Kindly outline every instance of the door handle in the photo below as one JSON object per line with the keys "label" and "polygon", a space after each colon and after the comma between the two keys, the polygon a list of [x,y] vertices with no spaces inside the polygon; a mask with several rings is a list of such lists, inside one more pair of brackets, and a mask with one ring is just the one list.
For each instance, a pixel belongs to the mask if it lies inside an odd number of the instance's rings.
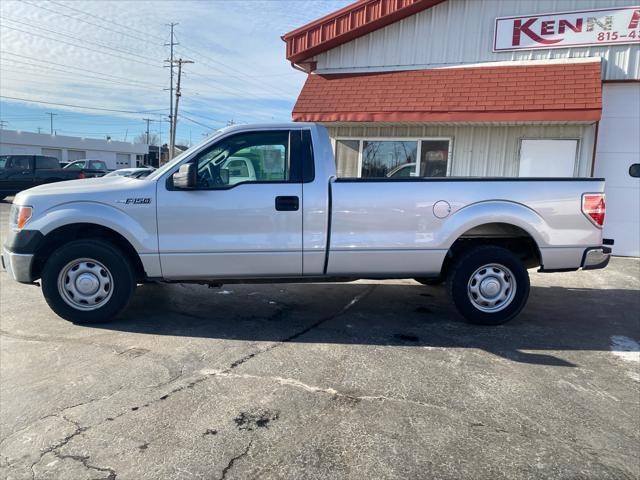
{"label": "door handle", "polygon": [[277,211],[297,211],[299,208],[299,197],[295,196],[277,196],[275,199],[275,207]]}

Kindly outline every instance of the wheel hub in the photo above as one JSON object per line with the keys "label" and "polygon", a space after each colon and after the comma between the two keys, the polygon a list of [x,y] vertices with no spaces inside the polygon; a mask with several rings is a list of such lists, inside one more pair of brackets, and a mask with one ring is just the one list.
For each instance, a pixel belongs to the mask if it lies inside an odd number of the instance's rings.
{"label": "wheel hub", "polygon": [[77,278],[75,282],[78,292],[85,295],[89,295],[94,293],[99,289],[100,283],[97,277],[92,273],[81,273]]}
{"label": "wheel hub", "polygon": [[494,277],[490,277],[483,280],[480,284],[480,291],[484,297],[494,297],[500,292],[501,286],[498,280]]}
{"label": "wheel hub", "polygon": [[477,269],[470,277],[468,284],[468,296],[474,307],[484,312],[491,313],[497,312],[502,310],[509,306],[514,299],[517,286],[515,278],[512,273],[506,266],[498,264],[487,264]]}
{"label": "wheel hub", "polygon": [[102,263],[90,258],[74,259],[62,268],[58,277],[58,290],[63,300],[70,306],[78,310],[88,311],[100,308],[108,302],[112,295],[114,286],[112,274]]}

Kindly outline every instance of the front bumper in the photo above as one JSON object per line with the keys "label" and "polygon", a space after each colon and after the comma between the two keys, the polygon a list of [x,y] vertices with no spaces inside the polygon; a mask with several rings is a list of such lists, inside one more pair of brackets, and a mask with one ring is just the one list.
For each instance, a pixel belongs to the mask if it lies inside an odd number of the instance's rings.
{"label": "front bumper", "polygon": [[22,283],[33,283],[33,279],[31,274],[34,255],[30,254],[15,253],[3,248],[1,258],[2,267],[7,270],[10,276],[16,281]]}
{"label": "front bumper", "polygon": [[582,270],[588,270],[601,269],[606,267],[610,260],[612,248],[603,246],[604,247],[598,247],[590,248],[586,249],[583,255],[582,264]]}

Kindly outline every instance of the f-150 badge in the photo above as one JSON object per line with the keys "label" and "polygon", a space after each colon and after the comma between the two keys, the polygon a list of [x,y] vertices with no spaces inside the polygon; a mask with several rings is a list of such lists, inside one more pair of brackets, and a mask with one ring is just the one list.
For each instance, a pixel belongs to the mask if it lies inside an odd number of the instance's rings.
{"label": "f-150 badge", "polygon": [[116,200],[116,203],[131,204],[137,204],[135,205],[144,204],[150,204],[151,202],[151,198],[147,197],[139,197],[137,198],[128,198],[125,200]]}

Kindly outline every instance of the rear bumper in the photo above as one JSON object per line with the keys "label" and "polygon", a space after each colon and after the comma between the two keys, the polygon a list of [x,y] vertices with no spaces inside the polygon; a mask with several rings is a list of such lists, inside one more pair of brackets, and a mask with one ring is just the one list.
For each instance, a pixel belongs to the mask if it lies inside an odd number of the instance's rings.
{"label": "rear bumper", "polygon": [[33,283],[33,279],[31,274],[34,255],[30,254],[15,253],[3,248],[1,258],[2,267],[4,268],[15,281],[22,283]]}
{"label": "rear bumper", "polygon": [[603,246],[604,247],[599,247],[589,248],[585,250],[583,257],[581,266],[583,270],[589,270],[600,269],[605,268],[608,264],[610,260],[611,254],[611,248]]}

